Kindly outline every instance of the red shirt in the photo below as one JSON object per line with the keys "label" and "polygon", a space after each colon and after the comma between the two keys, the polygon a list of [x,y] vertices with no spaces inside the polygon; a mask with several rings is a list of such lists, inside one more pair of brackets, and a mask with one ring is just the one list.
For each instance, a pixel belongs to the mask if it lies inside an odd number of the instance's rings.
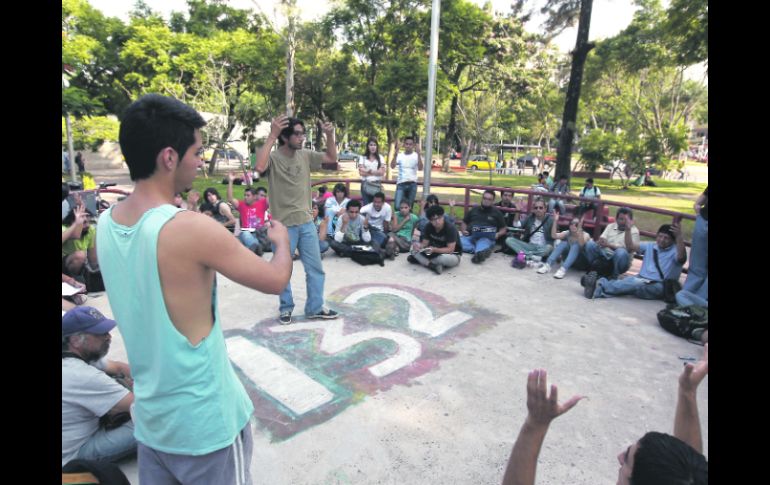
{"label": "red shirt", "polygon": [[[258,229],[264,226],[265,222],[265,213],[269,206],[267,196],[249,206],[242,200],[239,201],[238,208],[240,215],[240,219],[241,227],[245,228],[249,228],[249,227]],[[253,222],[250,223],[250,218]]]}

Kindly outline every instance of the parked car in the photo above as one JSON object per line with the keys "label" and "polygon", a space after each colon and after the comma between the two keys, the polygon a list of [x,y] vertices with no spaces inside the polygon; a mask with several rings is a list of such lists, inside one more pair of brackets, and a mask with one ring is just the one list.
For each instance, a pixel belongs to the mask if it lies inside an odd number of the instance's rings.
{"label": "parked car", "polygon": [[477,170],[494,170],[496,166],[495,162],[489,159],[488,155],[478,154],[470,157],[467,163],[466,169],[471,172],[475,172]]}
{"label": "parked car", "polygon": [[358,154],[349,150],[344,150],[338,153],[338,161],[355,161],[357,160],[362,156]]}
{"label": "parked car", "polygon": [[539,163],[539,158],[535,155],[530,153],[517,158],[517,165],[520,167],[537,167]]}

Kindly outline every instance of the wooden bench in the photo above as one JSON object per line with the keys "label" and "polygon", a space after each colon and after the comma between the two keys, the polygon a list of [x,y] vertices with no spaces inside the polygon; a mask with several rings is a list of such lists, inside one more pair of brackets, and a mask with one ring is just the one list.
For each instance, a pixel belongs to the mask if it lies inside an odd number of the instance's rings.
{"label": "wooden bench", "polygon": [[62,473],[62,485],[76,485],[74,484],[83,485],[97,485],[101,483],[92,473],[88,472],[79,472],[77,473]]}

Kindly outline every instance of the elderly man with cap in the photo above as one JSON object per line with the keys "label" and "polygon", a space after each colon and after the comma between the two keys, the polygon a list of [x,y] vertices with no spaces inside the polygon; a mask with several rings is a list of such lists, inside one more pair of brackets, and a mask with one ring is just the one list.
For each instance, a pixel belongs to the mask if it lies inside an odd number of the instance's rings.
{"label": "elderly man with cap", "polygon": [[630,294],[642,299],[662,299],[664,292],[663,279],[678,279],[687,257],[679,223],[661,225],[657,233],[655,242],[635,243],[632,236],[634,222],[632,218],[627,217],[625,233],[625,244],[629,253],[638,252],[644,256],[643,262],[638,275],[616,280],[610,280],[606,278],[599,278],[595,271],[590,272],[581,280],[586,298],[610,297]]}
{"label": "elderly man with cap", "polygon": [[130,407],[134,401],[133,393],[114,379],[122,377],[127,386],[132,386],[131,375],[128,365],[124,363],[105,359],[111,340],[109,332],[116,326],[116,322],[107,318],[96,309],[88,306],[81,306],[68,311],[62,318],[62,466],[75,458],[99,461],[115,461],[135,453],[137,448],[137,443],[134,437],[134,426],[129,414]]}

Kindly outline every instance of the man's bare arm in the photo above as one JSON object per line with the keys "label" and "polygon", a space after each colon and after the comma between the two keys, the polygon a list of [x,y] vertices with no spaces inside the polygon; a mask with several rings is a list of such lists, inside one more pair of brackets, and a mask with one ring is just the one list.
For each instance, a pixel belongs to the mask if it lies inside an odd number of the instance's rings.
{"label": "man's bare arm", "polygon": [[233,188],[234,174],[229,170],[228,175],[227,200],[235,207],[237,208],[239,204],[239,200],[233,196]]}
{"label": "man's bare arm", "polygon": [[263,146],[257,151],[255,168],[257,172],[262,173],[267,169],[270,153],[275,142],[277,141],[282,130],[288,126],[288,117],[282,114],[273,119],[271,123],[271,131]]}
{"label": "man's bare arm", "polygon": [[703,358],[695,364],[687,363],[684,370],[679,379],[678,396],[673,435],[687,443],[702,454],[702,438],[696,396],[698,386],[708,373],[708,344],[705,344]]}
{"label": "man's bare arm", "polygon": [[326,122],[321,126],[322,130],[326,136],[326,150],[324,156],[324,161],[328,163],[337,162],[337,152],[335,136],[335,129],[334,125],[330,122]]}

